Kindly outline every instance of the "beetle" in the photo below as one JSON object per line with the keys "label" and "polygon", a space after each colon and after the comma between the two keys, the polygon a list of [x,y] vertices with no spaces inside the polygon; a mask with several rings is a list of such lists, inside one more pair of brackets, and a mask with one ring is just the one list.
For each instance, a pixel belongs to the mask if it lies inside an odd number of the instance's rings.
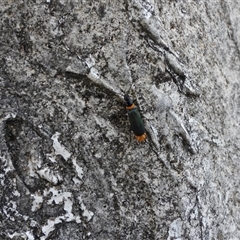
{"label": "beetle", "polygon": [[124,99],[126,103],[126,107],[128,114],[131,130],[132,130],[138,142],[142,142],[145,141],[146,137],[147,137],[146,132],[143,121],[137,108],[128,94],[124,94]]}

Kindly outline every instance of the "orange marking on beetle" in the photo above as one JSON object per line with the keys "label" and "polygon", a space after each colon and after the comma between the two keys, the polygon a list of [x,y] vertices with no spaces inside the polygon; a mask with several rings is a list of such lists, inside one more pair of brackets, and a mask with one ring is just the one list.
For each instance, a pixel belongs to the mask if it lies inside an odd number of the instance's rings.
{"label": "orange marking on beetle", "polygon": [[133,104],[130,106],[126,106],[127,111],[128,110],[132,110],[131,109],[135,108],[135,105]]}
{"label": "orange marking on beetle", "polygon": [[142,135],[140,136],[136,136],[135,134],[135,137],[138,142],[142,142],[146,140],[147,137],[146,132]]}

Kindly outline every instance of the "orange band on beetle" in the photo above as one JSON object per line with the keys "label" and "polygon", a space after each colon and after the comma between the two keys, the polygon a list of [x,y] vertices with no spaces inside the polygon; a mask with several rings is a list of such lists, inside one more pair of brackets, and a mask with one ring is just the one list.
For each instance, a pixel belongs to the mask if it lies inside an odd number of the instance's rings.
{"label": "orange band on beetle", "polygon": [[135,137],[138,142],[142,142],[146,140],[147,136],[145,132],[144,134],[140,136],[136,136],[135,134]]}
{"label": "orange band on beetle", "polygon": [[128,110],[132,110],[131,109],[135,108],[135,105],[133,104],[130,106],[126,106],[127,111]]}

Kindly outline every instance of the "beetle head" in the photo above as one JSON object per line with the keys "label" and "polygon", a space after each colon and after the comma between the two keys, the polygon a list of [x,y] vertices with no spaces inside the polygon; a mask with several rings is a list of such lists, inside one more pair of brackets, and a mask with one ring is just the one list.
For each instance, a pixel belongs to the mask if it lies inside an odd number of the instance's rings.
{"label": "beetle head", "polygon": [[128,94],[125,94],[124,97],[125,103],[126,101],[127,106],[131,106],[133,103],[132,99],[130,98]]}

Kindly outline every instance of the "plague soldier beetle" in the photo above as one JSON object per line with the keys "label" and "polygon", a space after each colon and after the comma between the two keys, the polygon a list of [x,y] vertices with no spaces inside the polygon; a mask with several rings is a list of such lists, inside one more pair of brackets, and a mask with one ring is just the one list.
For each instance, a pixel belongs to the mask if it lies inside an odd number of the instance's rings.
{"label": "plague soldier beetle", "polygon": [[127,93],[124,95],[124,99],[126,103],[126,107],[128,114],[131,130],[132,130],[138,142],[142,142],[145,141],[146,137],[147,137],[145,129],[142,118],[141,117],[137,107],[135,105],[132,100]]}

